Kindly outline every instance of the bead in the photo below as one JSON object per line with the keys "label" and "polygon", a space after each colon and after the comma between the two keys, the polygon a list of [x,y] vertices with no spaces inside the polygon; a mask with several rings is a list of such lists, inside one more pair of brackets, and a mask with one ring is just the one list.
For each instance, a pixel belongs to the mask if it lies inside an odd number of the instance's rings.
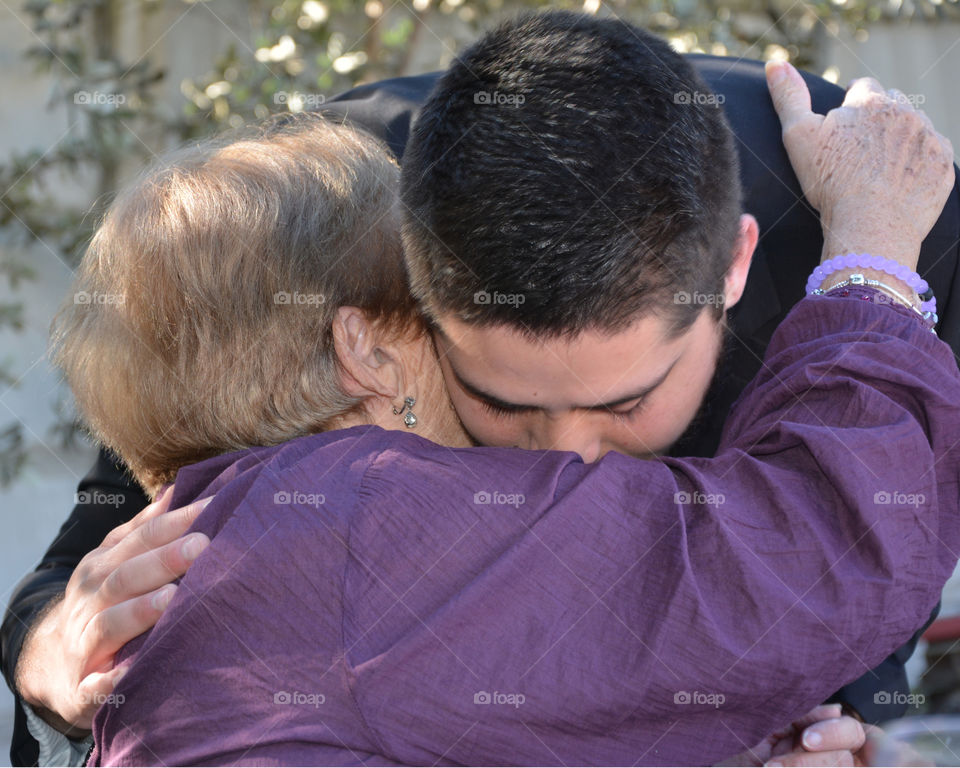
{"label": "bead", "polygon": [[[876,269],[905,282],[920,298],[919,310],[936,318],[936,300],[928,283],[920,275],[894,260],[873,254],[846,253],[836,256],[824,262],[813,270],[808,279],[805,288],[806,295],[821,295],[833,290],[828,287],[824,289],[827,277],[839,270],[861,268]],[[864,275],[855,273],[840,282],[857,287],[869,284]],[[895,301],[891,296],[890,303],[904,303],[910,300],[900,295]],[[851,296],[849,289],[838,290],[838,296]],[[879,291],[883,296],[887,296],[886,291]],[[892,292],[891,286],[886,287]],[[917,311],[917,306],[912,306]]]}

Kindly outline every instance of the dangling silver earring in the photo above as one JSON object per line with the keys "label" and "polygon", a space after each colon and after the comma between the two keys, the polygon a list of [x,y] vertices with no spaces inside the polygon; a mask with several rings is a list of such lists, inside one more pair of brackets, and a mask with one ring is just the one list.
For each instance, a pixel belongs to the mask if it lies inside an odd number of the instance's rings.
{"label": "dangling silver earring", "polygon": [[414,428],[417,423],[417,416],[413,413],[412,408],[416,403],[416,399],[412,397],[405,397],[403,406],[398,409],[397,407],[393,407],[393,413],[396,415],[404,414],[403,419],[404,424],[409,428]]}

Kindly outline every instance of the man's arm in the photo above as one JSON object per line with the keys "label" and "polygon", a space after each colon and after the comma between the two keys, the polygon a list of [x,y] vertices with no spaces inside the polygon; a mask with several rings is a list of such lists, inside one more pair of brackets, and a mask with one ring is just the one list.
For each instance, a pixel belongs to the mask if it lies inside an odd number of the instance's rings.
{"label": "man's arm", "polygon": [[[74,508],[34,571],[23,578],[14,591],[0,627],[0,665],[9,688],[16,694],[15,674],[23,643],[29,629],[46,607],[62,596],[73,570],[83,557],[97,546],[111,529],[126,522],[138,513],[148,503],[142,491],[129,477],[113,455],[101,449],[93,466],[78,485]],[[13,766],[36,764],[39,746],[28,731],[25,716],[18,704],[10,754]],[[110,498],[112,503],[92,503]]]}
{"label": "man's arm", "polygon": [[[146,507],[147,498],[112,456],[102,451],[95,465],[79,485],[74,510],[34,573],[20,583],[6,612],[0,636],[4,677],[13,692],[53,727],[74,737],[85,736],[97,704],[97,694],[111,690],[116,673],[111,673],[113,653],[120,645],[153,625],[164,607],[153,600],[164,586],[181,574],[208,541],[201,535],[194,536],[196,551],[187,559],[178,540],[199,512],[199,508],[154,520],[167,509],[166,499]],[[37,742],[27,733],[25,718],[19,712],[10,755],[14,764],[29,764],[37,760]]]}
{"label": "man's arm", "polygon": [[21,647],[28,628],[39,611],[53,598],[62,594],[73,570],[84,556],[97,547],[110,530],[130,520],[149,503],[141,488],[131,479],[117,459],[105,450],[101,450],[94,465],[78,485],[74,508],[33,573],[27,575],[17,586],[7,609],[0,632],[0,645],[2,649],[2,671],[9,687],[14,690],[14,672]]}

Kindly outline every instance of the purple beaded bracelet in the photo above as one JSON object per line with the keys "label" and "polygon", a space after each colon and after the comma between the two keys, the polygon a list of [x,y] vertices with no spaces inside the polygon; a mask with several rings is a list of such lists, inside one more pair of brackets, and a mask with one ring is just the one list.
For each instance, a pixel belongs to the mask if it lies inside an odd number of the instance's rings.
{"label": "purple beaded bracelet", "polygon": [[841,269],[858,268],[866,268],[878,270],[902,280],[920,296],[921,301],[920,308],[921,312],[936,313],[936,300],[927,282],[916,272],[894,260],[877,255],[848,253],[829,259],[814,269],[807,282],[805,294],[810,295],[820,290],[820,286],[830,274]]}

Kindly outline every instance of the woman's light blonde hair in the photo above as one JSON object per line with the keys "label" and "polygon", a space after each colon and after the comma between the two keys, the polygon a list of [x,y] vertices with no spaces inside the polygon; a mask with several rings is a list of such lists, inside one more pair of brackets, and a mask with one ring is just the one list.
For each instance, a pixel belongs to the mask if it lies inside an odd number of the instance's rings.
{"label": "woman's light blonde hair", "polygon": [[96,233],[77,272],[73,289],[52,324],[52,356],[72,389],[79,411],[96,438],[116,452],[150,493],[172,480],[180,467],[232,450],[277,443],[322,430],[359,405],[342,391],[331,325],[338,306],[358,306],[380,321],[408,329],[417,319],[404,272],[396,200],[399,169],[380,142],[364,133],[309,113],[284,118],[238,138],[213,140],[176,152],[147,171],[116,198]]}

